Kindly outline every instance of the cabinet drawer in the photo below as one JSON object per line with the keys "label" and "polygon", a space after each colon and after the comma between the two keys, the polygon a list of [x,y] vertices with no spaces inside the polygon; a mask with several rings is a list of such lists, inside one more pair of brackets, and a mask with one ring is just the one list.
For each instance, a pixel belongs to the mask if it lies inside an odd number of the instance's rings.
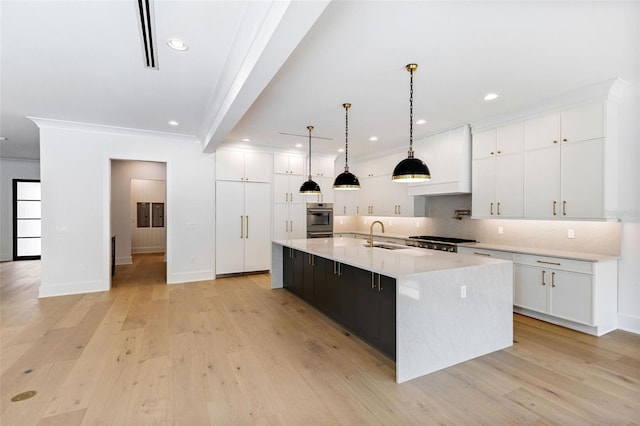
{"label": "cabinet drawer", "polygon": [[480,256],[489,257],[506,260],[513,261],[513,253],[493,250],[482,249],[467,247],[462,247],[458,246],[458,254],[470,254]]}
{"label": "cabinet drawer", "polygon": [[519,254],[514,254],[514,262],[520,264],[528,265],[552,269],[556,269],[581,273],[592,274],[592,262],[582,261],[562,258],[542,256]]}

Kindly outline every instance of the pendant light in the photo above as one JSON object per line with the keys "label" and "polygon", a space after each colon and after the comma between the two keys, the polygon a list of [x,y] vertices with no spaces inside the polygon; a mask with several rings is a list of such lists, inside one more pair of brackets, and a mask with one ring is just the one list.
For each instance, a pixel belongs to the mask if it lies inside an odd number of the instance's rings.
{"label": "pendant light", "polygon": [[309,165],[309,173],[308,180],[303,183],[300,188],[299,192],[305,194],[317,194],[321,193],[320,187],[317,183],[312,180],[311,171],[311,132],[314,127],[312,126],[307,126],[309,133],[309,155],[308,159]]}
{"label": "pendant light", "polygon": [[348,161],[348,110],[352,105],[349,103],[344,103],[343,106],[345,109],[345,167],[343,172],[337,176],[332,187],[337,190],[360,190],[360,184],[358,178],[353,174],[349,172]]}
{"label": "pendant light", "polygon": [[430,180],[430,172],[426,164],[418,158],[414,158],[414,152],[412,148],[413,138],[413,72],[417,69],[418,65],[416,64],[406,64],[406,70],[410,72],[411,77],[410,82],[410,133],[408,157],[400,162],[394,169],[392,179],[394,182],[407,183],[424,182]]}

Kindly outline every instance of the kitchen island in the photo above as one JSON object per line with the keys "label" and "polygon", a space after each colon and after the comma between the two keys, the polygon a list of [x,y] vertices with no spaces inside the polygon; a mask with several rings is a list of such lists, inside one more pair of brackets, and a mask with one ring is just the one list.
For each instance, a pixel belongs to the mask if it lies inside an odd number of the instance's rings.
{"label": "kitchen island", "polygon": [[400,383],[512,345],[513,339],[513,263],[507,261],[400,246],[366,247],[362,240],[332,238],[272,241],[272,289],[287,287],[334,319],[371,343],[396,361],[396,382]]}

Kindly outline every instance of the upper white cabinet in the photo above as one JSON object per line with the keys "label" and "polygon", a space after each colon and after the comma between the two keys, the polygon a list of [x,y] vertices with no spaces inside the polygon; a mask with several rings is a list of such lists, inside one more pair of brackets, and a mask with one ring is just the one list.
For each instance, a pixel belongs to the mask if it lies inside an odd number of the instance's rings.
{"label": "upper white cabinet", "polygon": [[312,157],[311,164],[311,173],[312,177],[319,177],[334,178],[334,166],[335,160],[331,158],[327,157]]}
{"label": "upper white cabinet", "polygon": [[340,190],[334,192],[334,215],[356,215],[356,196],[361,190]]}
{"label": "upper white cabinet", "polygon": [[471,192],[471,137],[469,125],[465,125],[421,139],[415,142],[415,156],[426,163],[431,173],[431,180],[423,183],[409,184],[409,195],[427,195],[465,193]]}
{"label": "upper white cabinet", "polygon": [[606,124],[615,120],[615,108],[604,101],[586,102],[558,112],[541,115],[525,120],[525,152],[524,157],[525,217],[543,219],[601,219],[613,214],[617,191],[607,191],[607,188],[615,188],[615,141],[607,141]]}
{"label": "upper white cabinet", "polygon": [[304,195],[299,192],[299,188],[306,179],[300,175],[295,175],[273,174],[273,199],[275,203],[303,203],[306,201]]}
{"label": "upper white cabinet", "polygon": [[296,155],[278,154],[274,154],[273,159],[273,173],[278,174],[300,175],[304,175],[305,165],[305,157]]}
{"label": "upper white cabinet", "polygon": [[244,181],[263,182],[271,182],[272,172],[272,154],[252,151],[225,150],[216,150],[216,180]]}
{"label": "upper white cabinet", "polygon": [[473,190],[472,203],[472,213],[474,217],[518,218],[523,216],[523,155],[524,125],[520,122],[478,132],[473,134],[473,145],[472,186]]}

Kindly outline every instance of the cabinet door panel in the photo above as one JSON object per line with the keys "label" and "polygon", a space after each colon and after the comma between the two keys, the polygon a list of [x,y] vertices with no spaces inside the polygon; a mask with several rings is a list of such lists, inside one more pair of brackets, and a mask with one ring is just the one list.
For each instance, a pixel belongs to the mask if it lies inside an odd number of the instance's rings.
{"label": "cabinet door panel", "polygon": [[245,179],[256,182],[271,182],[272,170],[272,165],[273,163],[271,154],[256,152],[246,152],[244,158],[244,171]]}
{"label": "cabinet door panel", "polygon": [[306,253],[302,256],[304,256],[304,269],[303,276],[304,274],[303,285],[303,299],[312,304],[314,304],[314,260],[315,260],[313,255]]}
{"label": "cabinet door panel", "polygon": [[[474,160],[472,172],[472,212],[475,217],[491,217],[491,203],[495,204],[496,186],[496,157],[491,157],[478,160]],[[497,213],[494,205],[493,212],[493,216]]]}
{"label": "cabinet door panel", "polygon": [[266,183],[248,182],[244,184],[245,203],[245,233],[244,244],[245,271],[258,271],[269,270],[271,266],[271,235],[269,223],[271,223],[270,208],[270,184]]}
{"label": "cabinet door panel", "polygon": [[[560,146],[556,146],[545,149],[541,149],[525,152],[524,171],[524,209],[525,207],[524,217],[530,218],[559,219],[561,212],[560,187]],[[554,216],[554,200],[556,203]]]}
{"label": "cabinet door panel", "polygon": [[216,180],[235,180],[240,181],[244,179],[244,152],[228,150],[221,150],[216,152]]}
{"label": "cabinet door panel", "polygon": [[292,196],[290,192],[289,183],[290,176],[282,174],[273,174],[273,193],[274,203],[282,203],[289,202]]}
{"label": "cabinet door panel", "polygon": [[593,325],[592,277],[591,275],[562,271],[551,271],[550,282],[552,286],[551,291],[550,310],[550,314],[567,319],[589,325]]}
{"label": "cabinet door panel", "polygon": [[560,143],[560,113],[551,113],[525,120],[524,139],[524,149],[527,150],[554,146]]}
{"label": "cabinet door panel", "polygon": [[472,139],[472,157],[473,159],[490,157],[495,155],[497,138],[497,133],[496,129],[491,129],[473,134]]}
{"label": "cabinet door panel", "polygon": [[523,151],[524,131],[524,122],[519,122],[510,125],[498,127],[496,137],[496,154],[501,155],[515,153],[519,153]]}
{"label": "cabinet door panel", "polygon": [[306,228],[306,208],[305,204],[289,204],[289,218],[290,222],[289,233],[289,238],[293,239],[306,238],[307,229]]}
{"label": "cabinet door panel", "polygon": [[[520,265],[515,264],[514,267],[514,305],[540,312],[548,313],[547,296],[547,286],[550,285],[550,275],[544,269]],[[544,273],[544,286],[543,283],[543,271]]]}
{"label": "cabinet door panel", "polygon": [[561,112],[561,133],[563,140],[565,139],[569,142],[573,142],[601,138],[605,136],[604,132],[605,128],[604,123],[604,103],[601,101],[585,103]]}
{"label": "cabinet door panel", "polygon": [[501,204],[496,207],[496,213],[498,217],[523,217],[523,172],[522,153],[518,154],[507,154],[509,155],[500,154],[497,159],[497,186],[496,201]]}
{"label": "cabinet door panel", "polygon": [[244,211],[244,183],[231,181],[216,181],[216,274],[222,274],[244,272],[244,228],[245,224]]}
{"label": "cabinet door panel", "polygon": [[357,296],[355,303],[357,312],[356,317],[357,330],[362,333],[364,338],[368,340],[374,339],[379,336],[380,315],[380,300],[377,289],[377,280],[379,275],[372,272],[360,269],[356,269],[355,273],[357,289]]}
{"label": "cabinet door panel", "polygon": [[391,358],[395,360],[396,348],[396,279],[385,276],[380,276],[380,287],[379,291],[380,303],[380,342],[382,351],[388,354]]}
{"label": "cabinet door panel", "polygon": [[300,156],[289,156],[289,169],[293,175],[305,175],[305,165],[306,157]]}
{"label": "cabinet door panel", "polygon": [[290,238],[289,235],[290,222],[289,221],[289,205],[282,203],[276,203],[273,207],[273,212],[274,216],[273,221],[273,234],[272,236],[273,240],[285,240]]}
{"label": "cabinet door panel", "polygon": [[595,139],[583,142],[565,143],[562,148],[562,200],[567,203],[564,217],[573,218],[605,218],[603,208],[604,203],[603,184],[604,163],[603,158],[603,139]]}

